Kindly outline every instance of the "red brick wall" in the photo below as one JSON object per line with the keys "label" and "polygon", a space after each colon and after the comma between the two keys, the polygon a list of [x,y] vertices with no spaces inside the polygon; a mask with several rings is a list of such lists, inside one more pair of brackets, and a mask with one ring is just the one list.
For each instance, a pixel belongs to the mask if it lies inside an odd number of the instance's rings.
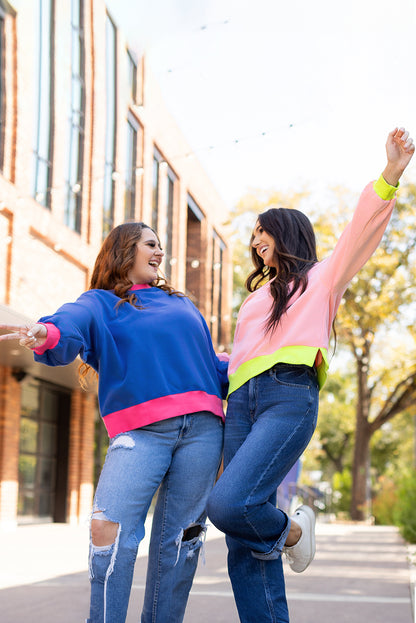
{"label": "red brick wall", "polygon": [[12,375],[10,367],[0,366],[0,521],[2,525],[15,525],[17,512],[19,446],[20,424],[20,385]]}
{"label": "red brick wall", "polygon": [[90,513],[92,504],[93,486],[94,438],[95,396],[91,394],[86,394],[82,389],[77,389],[72,392],[70,427],[68,488],[68,510],[67,517],[69,522],[74,523],[85,520]]}

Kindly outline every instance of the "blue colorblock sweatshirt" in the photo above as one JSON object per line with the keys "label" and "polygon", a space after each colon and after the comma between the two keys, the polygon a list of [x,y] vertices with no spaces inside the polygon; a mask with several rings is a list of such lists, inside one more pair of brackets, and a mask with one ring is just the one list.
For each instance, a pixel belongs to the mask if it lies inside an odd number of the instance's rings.
{"label": "blue colorblock sweatshirt", "polygon": [[188,298],[169,294],[161,289],[144,285],[132,287],[138,299],[139,309],[128,303],[117,305],[121,301],[112,291],[96,289],[85,292],[75,302],[65,304],[54,314],[40,319],[48,328],[48,339],[43,347],[35,351],[35,360],[51,366],[66,365],[79,356],[99,374],[98,396],[101,414],[110,437],[161,420],[198,411],[209,411],[224,419],[222,400],[227,394],[227,362],[220,360],[215,353],[208,328],[201,314]]}

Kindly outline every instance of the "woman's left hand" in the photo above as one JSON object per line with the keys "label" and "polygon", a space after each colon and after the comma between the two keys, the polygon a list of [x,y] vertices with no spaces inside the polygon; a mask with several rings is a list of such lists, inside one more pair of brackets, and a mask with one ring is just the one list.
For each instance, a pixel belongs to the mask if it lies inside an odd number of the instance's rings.
{"label": "woman's left hand", "polygon": [[386,150],[388,163],[383,174],[384,179],[392,186],[397,186],[397,185],[402,174],[408,165],[415,151],[415,146],[412,139],[404,128],[396,128],[391,132],[389,133],[386,144]]}

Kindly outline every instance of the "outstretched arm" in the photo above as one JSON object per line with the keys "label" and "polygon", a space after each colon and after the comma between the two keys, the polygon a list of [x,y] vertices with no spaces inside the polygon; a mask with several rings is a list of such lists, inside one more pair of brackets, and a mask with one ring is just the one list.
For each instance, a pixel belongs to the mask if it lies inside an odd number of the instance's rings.
{"label": "outstretched arm", "polygon": [[0,324],[0,330],[10,331],[11,333],[0,335],[0,341],[13,340],[18,340],[21,345],[31,350],[41,347],[44,344],[47,337],[47,329],[44,324],[36,323],[32,325],[6,325]]}
{"label": "outstretched arm", "polygon": [[344,230],[326,264],[326,278],[338,296],[342,295],[351,280],[373,254],[380,242],[391,216],[394,206],[394,196],[400,177],[409,163],[415,150],[415,146],[407,131],[403,128],[395,129],[388,135],[386,144],[387,162],[385,169],[377,182],[368,184],[361,194],[359,201],[351,221]]}
{"label": "outstretched arm", "polygon": [[415,151],[415,146],[412,139],[404,128],[395,128],[388,136],[386,144],[387,164],[383,172],[383,177],[387,183],[393,186],[397,186],[401,176],[409,163]]}
{"label": "outstretched arm", "polygon": [[[19,341],[21,345],[32,350],[35,356],[35,360],[50,366],[62,366],[71,363],[78,355],[94,367],[98,364],[95,355],[95,347],[100,344],[101,329],[103,316],[99,297],[94,297],[93,291],[86,291],[75,302],[63,304],[54,314],[40,318],[38,322],[21,325],[12,325],[0,324],[0,330],[7,333],[0,336],[0,341],[11,340]],[[97,324],[97,317],[102,321]]]}

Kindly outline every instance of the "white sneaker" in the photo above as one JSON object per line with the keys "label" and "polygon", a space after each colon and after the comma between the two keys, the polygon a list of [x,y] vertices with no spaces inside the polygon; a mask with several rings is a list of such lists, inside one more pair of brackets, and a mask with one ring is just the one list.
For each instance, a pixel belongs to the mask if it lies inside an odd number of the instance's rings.
{"label": "white sneaker", "polygon": [[288,547],[285,546],[283,549],[292,570],[298,573],[303,572],[313,560],[315,553],[315,515],[312,509],[305,505],[301,505],[290,519],[295,521],[300,527],[302,531],[301,537],[295,545]]}

